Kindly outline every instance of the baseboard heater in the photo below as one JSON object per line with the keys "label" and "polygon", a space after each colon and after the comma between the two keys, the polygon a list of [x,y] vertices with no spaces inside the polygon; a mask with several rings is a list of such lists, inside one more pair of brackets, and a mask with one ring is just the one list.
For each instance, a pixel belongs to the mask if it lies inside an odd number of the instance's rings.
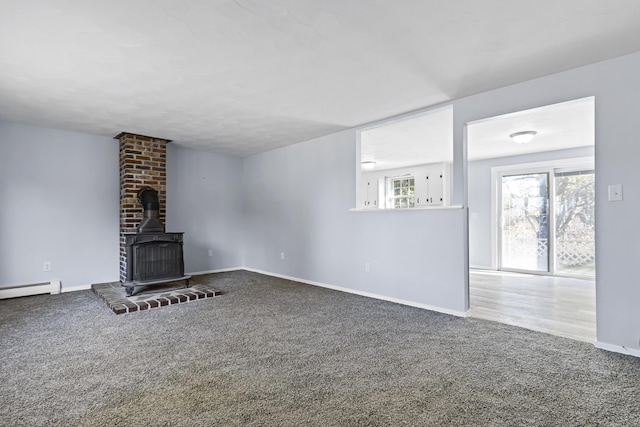
{"label": "baseboard heater", "polygon": [[0,299],[4,299],[50,293],[51,294],[59,294],[61,290],[61,281],[50,281],[52,282],[38,283],[39,284],[22,285],[0,288]]}

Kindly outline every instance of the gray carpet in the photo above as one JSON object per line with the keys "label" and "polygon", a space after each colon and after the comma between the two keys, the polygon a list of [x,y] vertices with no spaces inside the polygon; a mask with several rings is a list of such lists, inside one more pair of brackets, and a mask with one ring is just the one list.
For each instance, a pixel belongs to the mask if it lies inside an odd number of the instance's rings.
{"label": "gray carpet", "polygon": [[0,425],[15,426],[63,425],[78,426],[378,426],[397,425],[524,426],[624,426],[640,424],[640,359],[598,350],[592,345],[478,319],[464,319],[245,272],[234,272],[199,277],[224,293],[221,297],[116,316],[90,291],[0,300]]}

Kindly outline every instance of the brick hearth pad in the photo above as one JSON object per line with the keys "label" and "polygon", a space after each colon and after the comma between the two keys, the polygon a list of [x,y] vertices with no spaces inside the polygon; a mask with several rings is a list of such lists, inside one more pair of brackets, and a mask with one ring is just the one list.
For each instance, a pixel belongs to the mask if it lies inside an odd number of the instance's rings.
{"label": "brick hearth pad", "polygon": [[91,287],[94,293],[103,300],[110,309],[116,314],[129,313],[202,299],[208,298],[220,295],[221,291],[217,290],[206,284],[193,284],[188,288],[176,288],[176,283],[155,285],[144,288],[136,288],[136,290],[143,289],[131,297],[126,296],[125,288],[121,286],[119,282],[109,282],[111,283],[92,284]]}

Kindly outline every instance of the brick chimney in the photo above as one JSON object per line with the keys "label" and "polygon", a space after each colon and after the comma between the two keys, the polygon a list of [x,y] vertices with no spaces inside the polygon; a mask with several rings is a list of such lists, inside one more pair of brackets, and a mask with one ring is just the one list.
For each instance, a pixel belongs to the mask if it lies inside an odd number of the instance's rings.
{"label": "brick chimney", "polygon": [[158,197],[160,204],[160,219],[164,224],[166,212],[166,145],[170,140],[122,132],[114,138],[119,140],[120,200],[120,281],[125,282],[127,267],[125,241],[124,233],[135,233],[137,226],[143,218],[143,208],[137,200],[137,193],[141,188],[150,187],[158,191]]}

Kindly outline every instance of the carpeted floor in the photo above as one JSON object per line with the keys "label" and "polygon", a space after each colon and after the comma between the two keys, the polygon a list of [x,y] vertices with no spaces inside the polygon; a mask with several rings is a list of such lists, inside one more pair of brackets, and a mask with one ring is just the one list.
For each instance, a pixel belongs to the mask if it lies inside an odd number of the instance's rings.
{"label": "carpeted floor", "polygon": [[464,319],[246,272],[233,272],[198,277],[224,293],[217,298],[114,316],[91,291],[0,300],[0,425],[15,426],[61,425],[68,426],[422,426],[627,426],[640,424],[640,359],[599,350],[592,345],[479,319]]}

